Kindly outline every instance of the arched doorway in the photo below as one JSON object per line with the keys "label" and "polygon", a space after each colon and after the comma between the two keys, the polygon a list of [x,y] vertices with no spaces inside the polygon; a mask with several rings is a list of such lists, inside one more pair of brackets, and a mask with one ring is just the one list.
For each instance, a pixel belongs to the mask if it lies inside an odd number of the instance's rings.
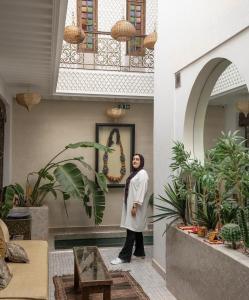
{"label": "arched doorway", "polygon": [[[204,155],[205,149],[204,144],[208,144],[204,142],[204,133],[209,132],[205,129],[207,129],[207,109],[210,104],[212,98],[211,96],[214,88],[217,81],[223,73],[232,63],[231,61],[224,58],[216,58],[209,61],[202,69],[199,73],[195,81],[191,91],[187,106],[184,123],[184,141],[187,148],[197,157],[202,160],[204,159]],[[214,105],[212,110],[217,112],[218,108],[227,106],[223,98],[223,104],[216,100],[216,102],[212,100],[212,104],[219,103],[216,107]],[[224,125],[224,130],[221,125],[220,128],[219,135],[221,130],[227,131]],[[245,88],[247,93],[248,93],[247,87]],[[219,116],[215,117],[219,119]],[[232,127],[231,130],[235,130]],[[218,132],[218,129],[215,130]],[[210,118],[210,111],[209,116]]]}

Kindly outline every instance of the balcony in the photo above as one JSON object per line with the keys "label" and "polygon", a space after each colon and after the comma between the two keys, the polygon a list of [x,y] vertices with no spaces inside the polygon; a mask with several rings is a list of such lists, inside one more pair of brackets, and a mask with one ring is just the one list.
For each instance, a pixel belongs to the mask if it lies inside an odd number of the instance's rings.
{"label": "balcony", "polygon": [[135,72],[140,73],[154,73],[154,51],[145,48],[140,52],[144,55],[133,55],[127,54],[127,43],[123,42],[122,43],[115,40],[110,36],[110,33],[100,32],[92,35],[93,43],[95,51],[89,52],[89,50],[84,51],[80,50],[84,45],[74,45],[63,42],[62,53],[60,63],[60,68],[73,69],[79,69],[101,71]]}

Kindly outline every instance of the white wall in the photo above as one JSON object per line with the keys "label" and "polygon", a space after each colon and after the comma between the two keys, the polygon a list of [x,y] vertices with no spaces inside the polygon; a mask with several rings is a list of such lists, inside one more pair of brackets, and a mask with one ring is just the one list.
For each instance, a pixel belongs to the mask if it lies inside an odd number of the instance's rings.
{"label": "white wall", "polygon": [[6,112],[5,134],[4,137],[4,155],[3,176],[3,186],[9,184],[11,179],[12,163],[12,98],[8,91],[7,87],[6,89],[6,84],[2,78],[0,76],[0,97],[4,103],[5,104]]}
{"label": "white wall", "polygon": [[162,17],[162,19],[159,18],[158,26],[160,29],[160,39],[164,41],[171,48],[172,54],[170,64],[173,64],[175,71],[180,69],[197,58],[223,42],[247,26],[248,26],[248,14],[249,0],[217,0],[193,0],[183,1],[179,0],[171,1],[167,1],[159,0],[159,13]]}
{"label": "white wall", "polygon": [[[184,1],[171,1],[159,0],[158,31],[159,38],[156,47],[155,90],[154,113],[154,175],[155,181],[154,190],[157,195],[162,192],[163,184],[169,180],[170,172],[169,168],[172,140],[184,140],[184,124],[188,101],[194,82],[202,69],[208,61],[217,57],[223,57],[235,63],[247,83],[249,83],[248,49],[249,45],[249,30],[245,30],[235,37],[231,37],[249,25],[248,13],[249,1],[245,0],[236,1],[230,0],[223,0],[217,1],[213,0],[205,1],[194,0]],[[154,242],[154,261],[164,269],[166,265],[165,256],[165,239],[161,234],[165,227],[165,221],[155,225]],[[176,90],[174,86],[174,73],[181,70],[181,87]],[[199,95],[212,69],[210,64],[210,69],[203,74],[202,83],[199,88]],[[198,100],[190,108],[193,118],[197,109]],[[193,132],[194,121],[189,129]]]}
{"label": "white wall", "polygon": [[[105,114],[106,109],[116,104],[106,102],[58,101],[49,101],[42,100],[40,104],[35,107],[29,112],[19,105],[14,104],[13,111],[13,141],[14,145],[13,150],[13,173],[12,182],[19,182],[23,185],[25,184],[26,176],[29,172],[37,171],[65,146],[70,143],[81,141],[95,141],[95,123],[110,123]],[[152,191],[153,183],[153,163],[152,159],[153,155],[153,104],[139,104],[131,103],[131,109],[127,111],[126,115],[120,122],[136,124],[135,151],[143,153],[145,158],[145,167],[149,174],[150,178],[148,197]],[[69,218],[65,213],[63,203],[61,199],[49,201],[50,227],[59,227],[86,226],[93,225],[93,220],[89,220],[84,211],[81,202],[73,199],[68,201],[68,206]],[[123,193],[123,189],[117,188],[110,189],[106,199],[106,208],[102,225],[119,225],[120,223]],[[72,151],[70,157],[80,156],[84,156],[85,160],[93,167],[95,166],[95,152],[91,149],[84,149],[78,152]]]}

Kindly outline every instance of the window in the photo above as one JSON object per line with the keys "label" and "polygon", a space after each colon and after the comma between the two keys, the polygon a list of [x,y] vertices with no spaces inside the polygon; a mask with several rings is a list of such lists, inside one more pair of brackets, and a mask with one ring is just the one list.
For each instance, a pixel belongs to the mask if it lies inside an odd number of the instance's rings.
{"label": "window", "polygon": [[78,12],[78,24],[86,33],[87,31],[86,37],[83,43],[79,46],[78,50],[84,52],[96,52],[97,48],[97,36],[92,33],[97,31],[97,23],[98,19],[97,10],[97,0],[89,0],[85,1],[81,0],[78,0],[77,4]]}
{"label": "window", "polygon": [[[145,28],[146,20],[145,22],[146,5],[146,1],[144,0],[127,0],[127,20],[132,23],[135,27],[136,29],[136,35],[144,35],[145,33]],[[127,43],[127,54],[136,56],[143,55],[144,55],[143,41],[143,37],[136,37]]]}

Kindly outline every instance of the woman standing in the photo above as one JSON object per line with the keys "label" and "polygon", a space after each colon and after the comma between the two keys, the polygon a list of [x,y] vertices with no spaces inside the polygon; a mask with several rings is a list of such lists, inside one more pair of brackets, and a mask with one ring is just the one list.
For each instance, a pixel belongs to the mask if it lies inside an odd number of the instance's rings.
{"label": "woman standing", "polygon": [[118,257],[111,261],[111,264],[118,264],[126,262],[130,262],[134,243],[135,241],[135,248],[134,255],[138,257],[145,257],[145,253],[144,248],[142,231],[146,228],[146,216],[148,204],[148,200],[145,200],[145,196],[147,191],[148,183],[148,175],[144,169],[144,157],[140,154],[134,154],[132,162],[132,172],[126,181],[123,207],[122,211],[121,226],[122,227],[126,228],[127,232],[126,240],[124,245]]}

